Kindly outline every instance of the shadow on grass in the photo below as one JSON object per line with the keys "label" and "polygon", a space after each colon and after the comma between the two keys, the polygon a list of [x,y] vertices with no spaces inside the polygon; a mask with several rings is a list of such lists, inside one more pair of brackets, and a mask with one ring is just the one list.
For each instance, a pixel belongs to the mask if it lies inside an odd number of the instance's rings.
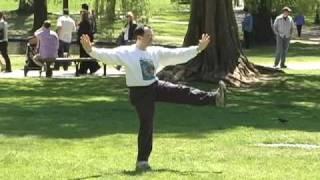
{"label": "shadow on grass", "polygon": [[201,171],[197,170],[189,171],[173,170],[173,169],[164,168],[162,169],[154,169],[150,171],[146,172],[136,171],[134,170],[130,171],[126,170],[122,172],[123,175],[132,176],[137,176],[142,175],[146,173],[172,173],[176,174],[180,176],[194,174],[221,174],[224,172],[220,171]]}
{"label": "shadow on grass", "polygon": [[224,173],[221,171],[201,171],[197,170],[189,171],[173,170],[173,169],[164,168],[162,169],[155,169],[150,171],[144,172],[132,170],[126,170],[118,172],[110,172],[93,175],[84,177],[81,177],[69,179],[70,180],[83,180],[101,178],[107,176],[122,175],[135,177],[142,176],[145,174],[151,174],[166,173],[170,173],[175,174],[179,176],[189,176],[193,174],[216,174],[216,175]]}
{"label": "shadow on grass", "polygon": [[[15,80],[0,80],[0,131],[2,135],[13,136],[22,136],[33,135],[45,138],[89,138],[120,133],[127,134],[136,134],[138,127],[138,121],[134,110],[127,98],[128,91],[124,83],[124,78],[89,78],[87,79],[37,79]],[[158,105],[155,119],[156,133],[179,133],[178,137],[189,138],[203,138],[207,132],[223,132],[229,129],[240,127],[250,127],[262,129],[277,129],[307,131],[320,131],[319,121],[320,99],[318,94],[320,87],[319,75],[292,75],[288,74],[277,80],[255,88],[245,89],[231,89],[228,107],[224,109],[216,108],[210,106],[200,107],[162,103]],[[196,86],[202,89],[212,89],[207,85],[197,83]],[[279,119],[286,119],[287,123],[282,123]]]}

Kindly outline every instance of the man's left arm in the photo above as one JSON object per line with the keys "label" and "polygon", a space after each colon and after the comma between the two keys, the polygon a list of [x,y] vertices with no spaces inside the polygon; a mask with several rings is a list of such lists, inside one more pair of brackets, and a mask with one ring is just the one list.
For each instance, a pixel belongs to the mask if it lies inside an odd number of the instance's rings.
{"label": "man's left arm", "polygon": [[210,36],[207,34],[203,34],[198,46],[193,46],[181,48],[160,48],[158,52],[157,52],[159,56],[159,63],[163,66],[174,65],[184,63],[195,57],[198,54],[208,47],[207,46],[210,42]]}

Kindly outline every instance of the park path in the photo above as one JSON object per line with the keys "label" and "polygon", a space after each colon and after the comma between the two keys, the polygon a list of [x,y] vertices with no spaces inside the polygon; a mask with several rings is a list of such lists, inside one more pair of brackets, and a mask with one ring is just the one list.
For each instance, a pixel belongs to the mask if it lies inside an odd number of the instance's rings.
{"label": "park path", "polygon": [[[62,67],[60,71],[53,71],[53,78],[62,78],[60,79],[67,78],[65,79],[74,78],[87,78],[104,77],[103,74],[103,68],[102,68],[92,75],[85,75],[77,77],[75,75],[75,70],[74,68],[70,68],[68,71],[64,71],[63,72]],[[24,70],[22,69],[18,70],[14,70],[14,71],[10,73],[0,72],[0,78],[16,78],[20,79],[21,78],[26,78],[26,77],[24,77]],[[107,68],[107,76],[105,77],[117,77],[122,76],[125,74],[122,68],[120,71],[119,71],[112,67],[108,67],[110,68]],[[41,77],[39,75],[40,75],[39,71],[29,71],[27,75],[27,79],[28,78],[37,78]],[[45,78],[45,72],[42,72],[41,78],[42,77]]]}
{"label": "park path", "polygon": [[[53,78],[68,78],[66,79],[73,78],[89,78],[104,77],[103,74],[103,70],[101,69],[94,74],[92,75],[88,75],[77,77],[75,75],[75,69],[71,68],[70,70],[66,71],[61,70],[59,71],[53,71]],[[298,63],[296,62],[287,64],[288,68],[286,69],[291,70],[320,70],[320,61],[318,62],[310,62]],[[0,78],[9,78],[22,79],[27,77],[24,77],[24,72],[21,68],[21,70],[14,70],[13,72],[9,73],[0,72]],[[123,69],[119,71],[112,67],[111,67],[107,69],[107,77],[115,77],[124,76],[125,73]],[[39,71],[29,71],[28,74],[27,78],[38,78],[39,76]],[[260,64],[262,65],[271,67],[271,65],[269,64]],[[41,77],[45,78],[45,73],[43,72]]]}

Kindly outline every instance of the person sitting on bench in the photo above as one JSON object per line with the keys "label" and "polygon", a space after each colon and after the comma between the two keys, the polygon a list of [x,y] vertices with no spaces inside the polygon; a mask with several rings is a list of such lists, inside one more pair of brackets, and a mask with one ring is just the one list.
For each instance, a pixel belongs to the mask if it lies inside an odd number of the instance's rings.
{"label": "person sitting on bench", "polygon": [[[46,20],[45,22],[44,20],[43,26],[34,33],[37,39],[37,48],[36,48],[38,53],[33,59],[33,60],[37,65],[42,66],[44,65],[44,60],[46,60],[55,59],[58,55],[59,42],[57,33],[51,30],[50,29],[51,25],[50,21]],[[47,76],[51,76],[52,72],[49,67],[51,63],[47,62],[48,67],[44,67],[49,69],[47,69]]]}

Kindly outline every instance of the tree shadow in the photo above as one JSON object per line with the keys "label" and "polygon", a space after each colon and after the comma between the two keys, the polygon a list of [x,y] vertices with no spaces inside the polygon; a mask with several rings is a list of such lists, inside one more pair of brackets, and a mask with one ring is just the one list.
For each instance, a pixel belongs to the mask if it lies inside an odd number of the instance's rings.
{"label": "tree shadow", "polygon": [[[90,138],[120,133],[127,134],[136,134],[138,129],[138,122],[135,111],[128,101],[128,91],[124,84],[124,77],[119,78],[60,79],[18,80],[0,80],[0,115],[0,133],[7,136],[20,136],[33,135],[45,138],[63,138],[67,139],[80,138]],[[204,138],[208,132],[220,133],[230,129],[242,126],[260,129],[277,129],[316,132],[320,130],[319,121],[320,117],[318,113],[320,106],[318,75],[292,75],[287,74],[277,80],[253,88],[241,89],[230,89],[228,107],[223,109],[210,106],[200,107],[162,103],[158,103],[155,120],[155,133],[176,133],[178,138]],[[212,89],[212,85],[195,83],[193,85],[202,89]],[[285,123],[281,122],[281,118],[287,120]]]}

